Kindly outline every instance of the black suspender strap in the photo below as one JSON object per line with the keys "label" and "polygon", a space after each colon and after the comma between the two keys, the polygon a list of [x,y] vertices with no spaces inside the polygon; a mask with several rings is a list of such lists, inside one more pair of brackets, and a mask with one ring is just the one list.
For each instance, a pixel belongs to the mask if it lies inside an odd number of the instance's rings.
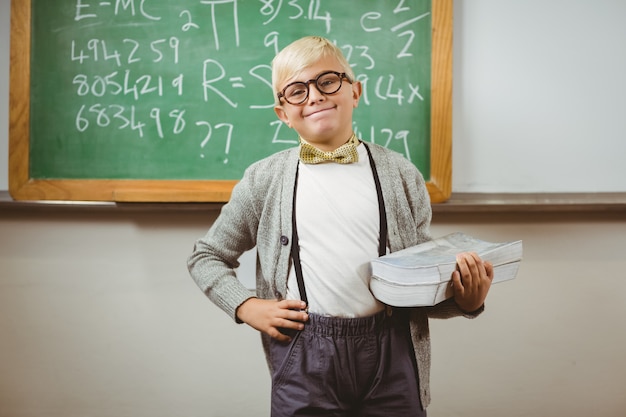
{"label": "black suspender strap", "polygon": [[296,212],[296,200],[299,169],[299,162],[296,171],[296,175],[294,187],[292,207],[292,243],[291,248],[292,258],[300,294],[301,300],[305,302],[308,309],[308,300],[304,285],[301,263],[299,253],[299,244],[297,231]]}
{"label": "black suspender strap", "polygon": [[[296,212],[296,200],[299,169],[299,162],[298,164],[294,187],[292,206],[292,238],[291,253],[297,281],[301,299],[308,305],[308,300],[305,289],[299,252],[299,244],[297,231]],[[379,241],[379,256],[385,255],[387,246],[387,226],[386,213],[382,191],[382,189],[375,164],[369,148],[364,142],[362,142],[368,154],[369,161],[376,189],[379,207],[379,228],[380,232]]]}
{"label": "black suspender strap", "polygon": [[376,189],[379,207],[379,222],[380,226],[379,249],[379,256],[382,256],[386,254],[387,244],[387,219],[385,206],[382,191],[382,189],[377,171],[371,152],[368,146],[364,143],[363,143],[367,151],[371,169],[372,171]]}

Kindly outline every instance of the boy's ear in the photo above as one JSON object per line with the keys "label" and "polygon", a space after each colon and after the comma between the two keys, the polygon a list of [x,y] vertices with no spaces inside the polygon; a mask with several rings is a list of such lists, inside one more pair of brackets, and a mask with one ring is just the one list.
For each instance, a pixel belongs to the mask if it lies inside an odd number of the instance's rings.
{"label": "boy's ear", "polygon": [[291,125],[289,121],[288,117],[282,106],[276,106],[275,105],[274,110],[278,118],[283,122],[291,129]]}
{"label": "boy's ear", "polygon": [[362,85],[360,81],[355,81],[352,83],[353,101],[353,107],[355,108],[358,106],[359,100],[362,94]]}

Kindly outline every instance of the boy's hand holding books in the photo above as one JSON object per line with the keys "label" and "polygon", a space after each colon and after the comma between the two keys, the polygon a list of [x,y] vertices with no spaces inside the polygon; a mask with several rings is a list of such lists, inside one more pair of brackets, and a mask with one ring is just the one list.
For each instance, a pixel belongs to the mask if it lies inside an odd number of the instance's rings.
{"label": "boy's hand holding books", "polygon": [[494,277],[494,270],[491,262],[485,262],[474,252],[464,252],[456,255],[457,268],[452,274],[452,282],[454,298],[456,303],[463,312],[470,313],[477,310],[483,305]]}
{"label": "boy's hand holding books", "polygon": [[492,283],[514,279],[517,274],[522,257],[523,249],[522,240],[507,242],[487,242],[462,233],[457,232],[376,258],[371,261],[372,273],[370,288],[375,297],[388,305],[400,307],[408,307],[431,306],[453,297],[460,308],[466,312],[473,312],[481,307]]}

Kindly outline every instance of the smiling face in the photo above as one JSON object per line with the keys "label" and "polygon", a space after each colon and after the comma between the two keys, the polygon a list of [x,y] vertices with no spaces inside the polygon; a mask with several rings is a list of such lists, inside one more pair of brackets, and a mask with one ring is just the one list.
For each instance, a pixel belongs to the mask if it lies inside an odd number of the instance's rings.
{"label": "smiling face", "polygon": [[[283,98],[274,108],[277,115],[286,125],[294,129],[304,140],[325,151],[333,150],[342,145],[351,137],[353,131],[352,124],[353,109],[357,107],[362,88],[360,82],[343,79],[341,87],[336,93],[327,95],[320,92],[313,83],[309,84],[309,96],[304,103],[297,105],[288,104]],[[348,73],[349,69],[331,54],[327,54],[274,86],[279,91],[289,84],[298,81],[304,82],[314,79],[320,74],[331,71]]]}

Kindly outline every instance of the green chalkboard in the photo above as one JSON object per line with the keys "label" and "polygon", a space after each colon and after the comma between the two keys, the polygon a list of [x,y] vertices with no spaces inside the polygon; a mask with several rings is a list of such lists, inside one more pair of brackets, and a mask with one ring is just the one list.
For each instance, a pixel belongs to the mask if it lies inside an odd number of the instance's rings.
{"label": "green chalkboard", "polygon": [[[312,0],[277,1],[221,0],[59,0],[13,1],[19,10],[13,12],[12,32],[18,31],[20,19],[30,18],[28,100],[28,182],[68,184],[87,180],[104,185],[137,181],[158,184],[185,181],[237,181],[252,162],[297,144],[297,134],[279,121],[273,110],[270,63],[276,52],[297,38],[313,34],[330,38],[343,50],[363,87],[363,95],[354,116],[354,129],[361,138],[401,152],[419,168],[427,179],[431,180],[433,101],[433,50],[434,16],[432,0],[372,0],[350,1]],[[116,199],[96,196],[64,193],[64,199]],[[12,82],[22,79],[15,73],[15,41],[12,45]],[[49,191],[36,194],[37,198],[49,198]]]}

